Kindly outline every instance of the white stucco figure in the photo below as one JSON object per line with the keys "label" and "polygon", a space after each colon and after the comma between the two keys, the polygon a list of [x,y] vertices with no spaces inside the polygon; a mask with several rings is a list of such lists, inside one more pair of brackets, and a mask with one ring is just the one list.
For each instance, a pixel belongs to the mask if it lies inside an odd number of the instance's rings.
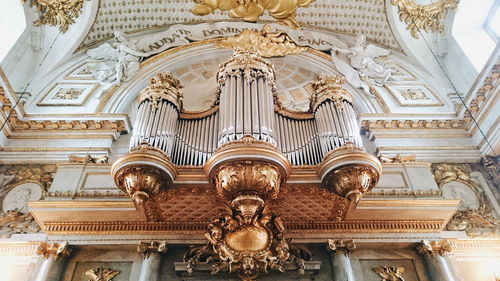
{"label": "white stucco figure", "polygon": [[135,74],[139,69],[139,64],[142,58],[149,56],[149,54],[138,51],[136,45],[137,42],[126,37],[124,33],[120,31],[115,31],[115,38],[116,42],[111,44],[107,43],[103,43],[98,47],[87,51],[87,55],[91,58],[100,61],[101,63],[96,64],[91,68],[97,80],[105,82],[119,83],[125,81]]}
{"label": "white stucco figure", "polygon": [[337,70],[344,75],[348,83],[357,88],[361,88],[369,94],[369,87],[368,82],[381,87],[390,77],[391,73],[389,69],[380,63],[376,62],[374,59],[381,56],[386,56],[390,54],[390,51],[370,44],[366,45],[366,37],[362,34],[357,35],[355,45],[347,49],[338,48],[336,47],[332,48],[331,53],[332,58]]}

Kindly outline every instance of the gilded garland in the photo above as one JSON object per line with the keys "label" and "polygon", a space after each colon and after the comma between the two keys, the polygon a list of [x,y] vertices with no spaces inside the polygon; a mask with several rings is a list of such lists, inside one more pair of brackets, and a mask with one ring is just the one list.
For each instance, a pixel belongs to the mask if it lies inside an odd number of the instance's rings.
{"label": "gilded garland", "polygon": [[[84,0],[29,0],[29,6],[36,8],[40,15],[40,17],[32,23],[36,26],[44,25],[59,26],[60,31],[64,33],[68,30],[69,25],[75,23],[75,19],[80,15],[83,5]],[[27,2],[27,0],[23,0],[23,2]]]}
{"label": "gilded garland", "polygon": [[414,0],[391,0],[391,4],[398,6],[399,16],[401,21],[407,24],[407,30],[409,30],[414,38],[419,39],[419,30],[441,32],[444,28],[441,22],[445,16],[448,9],[456,9],[458,5],[458,0],[440,0],[430,4],[424,5],[415,4]]}

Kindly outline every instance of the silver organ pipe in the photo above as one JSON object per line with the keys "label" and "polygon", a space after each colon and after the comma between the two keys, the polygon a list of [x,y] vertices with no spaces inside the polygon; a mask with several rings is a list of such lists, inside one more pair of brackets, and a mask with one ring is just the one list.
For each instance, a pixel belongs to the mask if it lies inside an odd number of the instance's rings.
{"label": "silver organ pipe", "polygon": [[217,130],[219,119],[219,113],[217,110],[215,113],[201,118],[192,119],[180,118],[177,127],[178,133],[176,137],[175,148],[173,151],[172,160],[173,163],[180,166],[199,166],[204,164],[208,158],[210,158],[217,148],[217,141],[218,134]]}
{"label": "silver organ pipe", "polygon": [[[218,147],[226,143],[249,136],[276,146],[295,166],[320,164],[327,153],[349,142],[362,149],[362,143],[350,93],[342,87],[343,78],[321,75],[313,83],[314,92],[311,101],[311,114],[307,113],[298,114],[285,110],[275,110],[275,73],[271,63],[254,54],[237,53],[222,65],[217,76],[219,85],[218,98],[218,107],[214,107],[205,113],[187,114],[178,115],[182,107],[179,81],[166,73],[161,73],[151,79],[149,86],[141,92],[137,116],[130,144],[131,149],[147,144],[166,153],[175,165],[184,166],[201,166],[214,154]],[[276,108],[282,108],[277,103]]]}
{"label": "silver organ pipe", "polygon": [[147,144],[164,152],[168,155],[171,155],[177,129],[178,112],[182,106],[181,99],[182,95],[180,91],[181,86],[179,81],[168,73],[159,73],[150,79],[149,84],[140,94],[139,99],[138,113],[135,122],[133,134],[131,138],[130,147],[131,150],[138,147],[143,144]]}
{"label": "silver organ pipe", "polygon": [[318,130],[318,134],[320,139],[322,156],[330,151],[342,146],[349,142],[362,149],[362,143],[358,126],[356,120],[354,111],[352,98],[350,94],[342,85],[344,82],[344,78],[324,75],[320,75],[316,79],[313,84],[314,93],[311,106]]}
{"label": "silver organ pipe", "polygon": [[219,92],[220,105],[219,109],[221,118],[219,124],[219,128],[218,146],[233,140],[241,139],[244,135],[249,135],[274,145],[276,144],[276,138],[274,130],[274,117],[273,110],[274,106],[275,84],[274,86],[275,76],[274,69],[271,63],[257,55],[245,53],[236,53],[229,60],[222,64],[218,74]]}

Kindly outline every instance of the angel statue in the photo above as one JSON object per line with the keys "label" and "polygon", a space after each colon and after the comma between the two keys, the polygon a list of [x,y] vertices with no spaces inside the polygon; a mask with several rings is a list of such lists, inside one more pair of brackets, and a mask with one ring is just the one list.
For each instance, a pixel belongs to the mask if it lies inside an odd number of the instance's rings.
{"label": "angel statue", "polygon": [[136,45],[137,41],[127,38],[122,31],[114,31],[115,41],[113,44],[108,43],[104,43],[98,47],[87,51],[87,55],[91,58],[101,62],[92,67],[92,71],[97,79],[103,82],[109,82],[118,84],[127,80],[139,70],[139,64],[142,58],[149,56],[151,54],[138,51]]}
{"label": "angel statue", "polygon": [[338,71],[344,75],[348,83],[357,88],[361,88],[369,94],[370,82],[377,86],[381,86],[390,78],[391,74],[390,70],[383,65],[375,61],[374,59],[381,56],[386,56],[391,52],[389,51],[370,44],[366,45],[366,37],[361,34],[356,36],[355,45],[347,49],[343,49],[335,47],[331,50],[332,59]]}

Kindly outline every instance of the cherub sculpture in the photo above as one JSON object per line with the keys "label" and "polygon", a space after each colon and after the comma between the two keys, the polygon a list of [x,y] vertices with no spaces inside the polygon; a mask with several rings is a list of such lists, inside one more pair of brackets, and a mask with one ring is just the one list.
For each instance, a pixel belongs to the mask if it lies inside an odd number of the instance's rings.
{"label": "cherub sculpture", "polygon": [[338,48],[336,47],[332,48],[331,53],[332,59],[338,71],[344,75],[348,83],[357,88],[361,88],[368,93],[371,84],[378,86],[383,85],[391,76],[391,72],[387,67],[380,63],[375,61],[374,59],[381,56],[386,56],[390,54],[390,51],[378,47],[371,44],[366,45],[366,37],[360,33],[356,38],[355,45],[347,49]]}
{"label": "cherub sculpture", "polygon": [[87,55],[91,58],[100,62],[91,69],[97,79],[104,82],[109,82],[116,84],[126,81],[139,70],[139,64],[142,59],[150,55],[151,54],[138,51],[136,46],[137,41],[127,38],[123,32],[119,31],[114,32],[115,42],[111,44],[109,43],[104,43],[98,47],[87,51]]}

